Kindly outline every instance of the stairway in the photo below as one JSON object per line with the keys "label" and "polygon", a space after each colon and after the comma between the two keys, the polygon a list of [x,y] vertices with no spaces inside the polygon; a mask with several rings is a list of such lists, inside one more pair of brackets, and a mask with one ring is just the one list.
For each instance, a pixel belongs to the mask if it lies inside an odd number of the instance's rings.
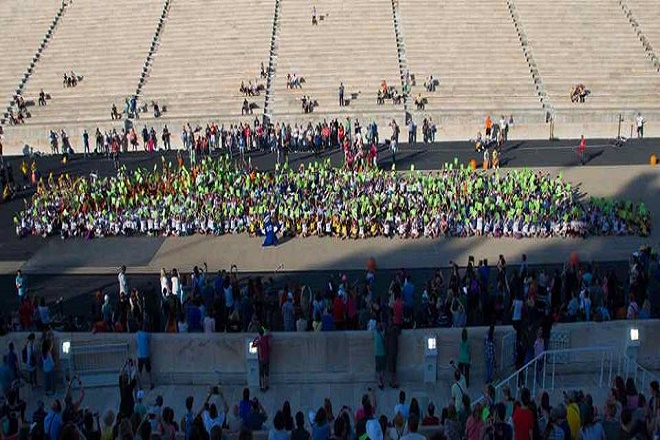
{"label": "stairway", "polygon": [[[399,70],[402,90],[407,78],[409,77],[409,70],[407,60],[405,41],[402,29],[399,11],[399,0],[391,0],[393,21],[397,48],[397,55],[399,66]],[[406,121],[409,119],[408,104],[409,99],[404,97],[403,102],[404,112]]]}
{"label": "stairway", "polygon": [[158,50],[160,38],[168,15],[171,3],[170,0],[164,0],[162,11],[155,31],[151,43],[150,48],[143,66],[138,82],[135,95],[139,97],[150,73],[155,53]]}
{"label": "stairway", "polygon": [[52,21],[41,41],[39,47],[33,56],[29,66],[23,74],[22,78],[4,113],[0,121],[0,130],[1,132],[10,113],[14,108],[15,103],[14,100],[18,95],[22,95],[26,84],[32,75],[37,63],[41,57],[45,49],[52,38],[55,30],[57,27],[64,13],[72,0],[63,0]]}
{"label": "stairway", "polygon": [[646,56],[653,65],[654,69],[658,72],[660,72],[660,60],[657,54],[632,11],[627,1],[628,0],[618,0],[624,14],[630,23],[643,46]]}
{"label": "stairway", "polygon": [[273,84],[277,67],[279,43],[278,33],[279,25],[278,25],[281,12],[281,0],[275,0],[275,5],[273,19],[269,55],[269,59],[267,71],[267,76],[264,97],[263,123],[266,124],[271,121],[272,117]]}
{"label": "stairway", "polygon": [[546,91],[533,54],[532,48],[525,31],[516,8],[515,0],[507,0],[507,6],[517,32],[519,40],[533,80],[535,89],[543,108],[547,115],[552,115],[554,111],[548,95]]}

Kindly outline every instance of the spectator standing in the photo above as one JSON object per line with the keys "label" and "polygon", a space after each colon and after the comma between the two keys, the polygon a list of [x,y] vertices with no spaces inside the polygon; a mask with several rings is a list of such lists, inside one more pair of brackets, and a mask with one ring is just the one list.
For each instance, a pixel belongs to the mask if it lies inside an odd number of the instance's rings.
{"label": "spectator standing", "polygon": [[638,111],[638,113],[635,120],[636,122],[637,134],[638,138],[642,139],[644,135],[644,128],[645,120],[643,116]]}
{"label": "spectator standing", "polygon": [[194,398],[193,396],[188,396],[185,401],[186,413],[182,419],[181,424],[182,429],[184,432],[185,440],[190,440],[190,436],[192,431],[193,426],[193,422],[195,418],[195,414],[193,410]]}
{"label": "spectator standing", "polygon": [[252,341],[252,346],[257,348],[259,364],[260,386],[260,391],[265,391],[269,389],[269,368],[271,349],[271,343],[272,335],[266,332],[262,326],[259,330],[259,336]]}
{"label": "spectator standing", "polygon": [[26,281],[21,271],[22,270],[17,270],[15,281],[18,297],[19,295],[19,301],[21,298],[22,300],[25,295],[27,290],[27,286]]}
{"label": "spectator standing", "polygon": [[385,337],[382,323],[378,323],[373,331],[374,339],[374,350],[375,360],[376,378],[380,389],[384,389],[384,374],[386,367],[386,360]]}
{"label": "spectator standing", "polygon": [[341,82],[339,88],[338,92],[339,94],[339,106],[341,107],[345,106],[344,93],[344,87],[343,82]]}
{"label": "spectator standing", "polygon": [[295,416],[296,428],[292,431],[291,436],[291,440],[310,440],[311,436],[309,432],[305,428],[305,420],[303,412],[298,411]]}
{"label": "spectator standing", "polygon": [[402,289],[402,294],[404,305],[404,319],[406,323],[412,323],[414,320],[414,308],[415,302],[414,295],[415,287],[411,280],[411,276],[407,273]]}
{"label": "spectator standing", "polygon": [[398,402],[394,408],[394,417],[399,413],[402,415],[404,420],[407,420],[409,416],[409,406],[406,402],[406,394],[402,389],[399,393]]}
{"label": "spectator standing", "polygon": [[84,157],[86,157],[90,154],[89,139],[89,134],[85,128],[82,135]]}
{"label": "spectator standing", "polygon": [[26,344],[24,349],[25,355],[24,363],[25,363],[28,374],[28,383],[32,385],[33,389],[38,386],[37,381],[37,351],[35,345],[35,334],[31,332],[28,336]]}
{"label": "spectator standing", "polygon": [[471,352],[471,345],[468,337],[468,333],[466,328],[464,327],[461,334],[461,340],[459,344],[458,363],[458,367],[465,379],[465,383],[467,388],[469,388],[470,380]]}
{"label": "spectator standing", "polygon": [[[537,331],[537,337],[534,343],[534,357],[536,358],[542,355],[545,350],[545,342],[543,338],[543,329],[539,327]],[[544,368],[544,359],[539,359],[536,363],[536,380],[539,387],[542,385],[542,381]]]}
{"label": "spectator standing", "polygon": [[122,265],[120,268],[118,276],[119,288],[119,292],[121,293],[128,294],[130,293],[129,288],[126,277],[126,266]]}
{"label": "spectator standing", "polygon": [[494,340],[494,326],[495,325],[491,324],[486,334],[484,344],[485,353],[486,373],[486,383],[491,383],[494,379],[494,375],[497,367],[496,362],[496,348]]}
{"label": "spectator standing", "polygon": [[577,402],[578,400],[578,396],[576,392],[571,392],[569,393],[564,393],[565,400],[566,404],[566,419],[568,426],[570,430],[570,434],[571,439],[576,440],[581,428],[581,420],[580,409]]}
{"label": "spectator standing", "polygon": [[153,380],[151,363],[150,358],[150,334],[148,330],[148,326],[145,322],[141,329],[136,334],[137,355],[138,363],[138,371],[140,378],[140,383],[143,369],[146,370],[149,377],[150,389],[154,389],[155,385]]}
{"label": "spectator standing", "polygon": [[584,420],[581,428],[577,437],[577,440],[606,440],[605,433],[602,426],[600,422],[595,419],[594,409],[593,406],[589,406],[586,411]]}
{"label": "spectator standing", "polygon": [[494,418],[492,424],[489,423],[486,427],[486,432],[492,432],[492,438],[499,440],[513,440],[513,430],[510,424],[506,422],[506,406],[502,403],[498,403],[495,407],[494,414]]}
{"label": "spectator standing", "polygon": [[578,154],[580,159],[581,165],[585,165],[585,161],[586,141],[584,135],[581,135],[581,138],[578,147]]}
{"label": "spectator standing", "polygon": [[246,421],[251,408],[250,392],[249,388],[243,388],[242,399],[239,403],[239,416],[244,425]]}
{"label": "spectator standing", "polygon": [[398,146],[398,142],[400,133],[400,129],[394,118],[390,124],[392,131],[390,142],[390,147],[392,155],[392,161],[394,167],[396,164],[396,154]]}
{"label": "spectator standing", "polygon": [[530,408],[531,400],[530,390],[527,388],[523,388],[521,392],[521,405],[514,409],[512,421],[513,422],[514,438],[517,440],[533,440],[534,422],[534,414]]}
{"label": "spectator standing", "polygon": [[459,369],[454,369],[454,382],[451,388],[451,395],[456,411],[460,411],[462,406],[463,400],[464,395],[467,395],[467,389],[466,382],[464,377],[461,373]]}
{"label": "spectator standing", "polygon": [[252,431],[258,431],[263,429],[263,424],[268,418],[267,414],[263,406],[255,396],[251,403],[251,408],[246,418],[245,427]]}
{"label": "spectator standing", "polygon": [[132,359],[125,360],[125,362],[119,375],[119,388],[120,396],[119,413],[125,418],[130,418],[133,413],[135,405],[134,400],[134,391],[137,384],[135,367]]}
{"label": "spectator standing", "polygon": [[387,327],[385,332],[386,348],[386,352],[388,369],[391,374],[390,386],[393,388],[398,388],[397,371],[398,349],[398,339],[401,329],[401,328],[391,322]]}
{"label": "spectator standing", "polygon": [[484,424],[482,420],[482,412],[483,408],[481,403],[476,403],[473,408],[471,413],[466,422],[465,438],[468,440],[480,440]]}
{"label": "spectator standing", "polygon": [[403,440],[426,440],[426,437],[418,433],[419,421],[419,416],[416,414],[410,414],[407,427],[409,432],[400,439]]}
{"label": "spectator standing", "polygon": [[312,428],[312,440],[330,440],[331,436],[331,427],[327,419],[327,415],[324,407],[320,407],[317,411],[314,420]]}
{"label": "spectator standing", "polygon": [[[203,405],[198,413],[202,418],[206,432],[210,435],[213,428],[216,427],[222,428],[225,422],[229,407],[223,391],[220,387],[216,386],[211,388]],[[214,395],[219,395],[223,403],[223,407],[222,411],[218,411],[217,405],[212,402],[209,406],[209,402]]]}
{"label": "spectator standing", "polygon": [[17,380],[21,379],[20,369],[19,362],[19,358],[16,352],[15,347],[13,342],[10,342],[8,346],[9,351],[6,356],[6,361],[10,368],[12,373],[12,380]]}
{"label": "spectator standing", "polygon": [[284,417],[282,411],[277,411],[273,419],[273,428],[269,430],[268,436],[268,440],[290,440],[290,435],[285,428],[285,424]]}
{"label": "spectator standing", "polygon": [[57,399],[52,403],[50,411],[47,414],[44,420],[44,431],[47,440],[60,440],[60,434],[62,431],[63,422],[62,421],[62,409],[60,401]]}
{"label": "spectator standing", "polygon": [[42,365],[44,376],[44,390],[47,396],[53,395],[55,392],[55,362],[52,353],[52,341],[50,336],[46,336],[42,343],[41,351],[42,361]]}
{"label": "spectator standing", "polygon": [[422,422],[422,426],[438,426],[440,422],[439,418],[435,415],[435,406],[433,402],[429,402],[427,409],[427,414],[424,418]]}
{"label": "spectator standing", "polygon": [[288,292],[286,300],[282,306],[282,314],[284,326],[284,331],[288,332],[292,332],[296,330],[295,321],[295,310],[293,302],[293,292]]}

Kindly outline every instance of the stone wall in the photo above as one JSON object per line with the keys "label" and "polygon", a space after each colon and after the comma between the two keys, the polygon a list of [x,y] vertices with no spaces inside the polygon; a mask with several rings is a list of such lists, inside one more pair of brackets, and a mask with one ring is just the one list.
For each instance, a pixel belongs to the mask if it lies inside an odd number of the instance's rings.
{"label": "stone wall", "polygon": [[[368,332],[333,332],[329,333],[274,333],[271,365],[271,383],[308,383],[347,384],[372,382],[374,377],[373,337]],[[244,334],[153,334],[151,341],[152,362],[156,379],[162,384],[203,384],[218,380],[226,384],[238,385],[246,382],[246,344],[253,336]],[[560,324],[552,329],[570,333],[570,348],[612,346],[617,354],[623,353],[629,328],[633,326],[639,328],[641,344],[639,358],[644,367],[656,369],[660,366],[660,356],[655,343],[660,334],[660,321],[654,321]],[[423,383],[424,347],[427,335],[433,334],[437,337],[438,359],[438,381],[451,378],[452,370],[447,363],[457,355],[461,329],[424,329],[403,331],[399,340],[399,356],[398,367],[401,381]],[[70,340],[73,346],[85,344],[104,344],[125,342],[130,345],[129,351],[135,357],[135,336],[126,334],[69,334],[57,333],[59,341]],[[472,347],[473,365],[472,374],[481,376],[483,372],[483,342],[487,327],[468,329]],[[601,353],[592,355],[578,354],[564,367],[564,371],[572,365],[583,373],[585,368],[599,369]],[[2,337],[3,347],[12,340],[20,351],[28,334],[16,333]],[[499,327],[495,332],[499,360],[502,336],[512,331],[511,327]]]}

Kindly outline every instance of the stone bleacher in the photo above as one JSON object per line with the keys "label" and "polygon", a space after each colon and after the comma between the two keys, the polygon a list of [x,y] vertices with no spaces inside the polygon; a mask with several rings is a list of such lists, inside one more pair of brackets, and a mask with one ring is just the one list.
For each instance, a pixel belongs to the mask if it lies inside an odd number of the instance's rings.
{"label": "stone bleacher", "polygon": [[[32,116],[26,121],[26,125],[37,124],[66,128],[70,123],[106,121],[110,119],[110,108],[114,102],[121,111],[125,98],[134,93],[140,71],[148,50],[158,16],[162,8],[162,0],[118,0],[110,3],[91,0],[75,0],[68,8],[55,32],[52,41],[39,62],[26,88],[24,95],[36,100],[41,89],[53,96],[46,107],[36,107],[31,110]],[[85,78],[75,87],[63,88],[63,73],[72,71]]]}
{"label": "stone bleacher", "polygon": [[[241,108],[244,98],[239,89],[241,82],[256,81],[265,87],[265,80],[260,79],[260,62],[268,66],[270,35],[272,31],[274,4],[273,0],[250,0],[235,5],[225,0],[192,0],[184,2],[173,1],[169,13],[151,71],[146,81],[142,95],[142,102],[157,101],[161,107],[165,105],[167,110],[163,115],[164,120],[175,118],[209,120],[218,118],[224,122],[241,119]],[[265,90],[258,96],[247,99],[258,106],[254,111],[255,116],[263,112]],[[142,118],[154,118],[150,112]]]}
{"label": "stone bleacher", "polygon": [[[467,139],[481,129],[486,116],[514,115],[516,123],[515,137],[542,138],[548,135],[542,98],[550,110],[555,110],[558,136],[615,136],[619,112],[629,124],[638,110],[648,120],[646,135],[658,135],[660,75],[644,42],[646,38],[660,47],[660,32],[654,24],[660,16],[660,6],[653,0],[485,0],[436,4],[426,0],[323,0],[314,3],[304,0],[247,0],[238,7],[224,0],[172,0],[160,34],[155,35],[165,0],[120,0],[110,3],[76,0],[67,5],[23,90],[31,115],[23,126],[4,126],[4,153],[19,155],[25,143],[40,151],[49,151],[48,130],[66,128],[75,149],[79,152],[82,128],[122,128],[125,121],[110,121],[110,106],[115,103],[121,112],[124,100],[141,86],[140,103],[155,101],[168,110],[155,121],[150,108],[137,125],[154,125],[159,132],[166,123],[174,134],[184,122],[203,123],[214,120],[226,124],[259,118],[267,101],[271,120],[293,123],[357,116],[363,124],[375,118],[381,127],[394,118],[403,126],[404,105],[376,104],[376,93],[383,79],[400,90],[402,69],[407,68],[417,79],[412,96],[422,91],[429,101],[425,111],[417,111],[411,98],[407,109],[420,127],[422,117],[431,116],[439,125],[438,140]],[[62,3],[52,0],[42,2],[9,0],[0,4],[0,35],[3,39],[0,95],[8,104]],[[271,58],[273,69],[269,91],[248,100],[256,105],[255,116],[241,117],[240,81],[259,80],[261,61],[267,67]],[[577,83],[583,83],[592,91],[585,104],[571,104],[568,90]],[[62,73],[72,70],[85,78],[76,88],[62,88]],[[301,90],[286,89],[286,73],[295,73],[306,80]],[[304,114],[299,101],[306,94],[319,103],[313,114]],[[430,73],[441,81],[436,92],[426,93],[422,84]],[[349,106],[338,107],[338,86],[343,81]],[[35,102],[42,87],[51,97],[46,107],[38,107]],[[312,6],[317,7],[318,26],[311,25]],[[145,63],[150,64],[144,85],[141,77]],[[154,58],[147,58],[153,44]]]}
{"label": "stone bleacher", "polygon": [[[615,118],[619,111],[638,111],[659,110],[657,96],[660,86],[660,75],[646,58],[641,44],[616,0],[549,0],[541,2],[530,0],[515,0],[547,92],[560,119],[596,121]],[[583,104],[570,103],[570,87],[582,82],[591,92]]]}
{"label": "stone bleacher", "polygon": [[[496,121],[503,115],[514,114],[519,121],[526,115],[539,123],[542,114],[540,102],[511,17],[506,2],[499,0],[480,0],[468,2],[444,2],[439,4],[430,0],[399,0],[399,5],[409,71],[416,76],[416,85],[412,89],[413,98],[420,92],[429,100],[424,111],[418,111],[413,101],[409,104],[409,109],[416,119],[427,116],[453,123],[477,122],[480,126],[488,113]],[[440,81],[435,92],[425,92],[424,83],[429,74]]]}
{"label": "stone bleacher", "polygon": [[655,53],[655,57],[660,57],[660,26],[657,25],[660,21],[660,2],[653,0],[619,0],[623,5],[628,7],[632,13],[634,18],[640,26],[642,31],[648,39]]}
{"label": "stone bleacher", "polygon": [[56,13],[61,4],[59,0],[7,0],[0,3],[0,39],[3,43],[0,47],[0,94],[0,104],[4,111],[15,93],[23,74],[27,69]]}
{"label": "stone bleacher", "polygon": [[[48,131],[66,129],[75,149],[80,150],[80,134],[85,127],[91,132],[98,126],[107,129],[113,126],[118,129],[124,126],[119,122],[112,124],[109,113],[114,102],[120,112],[123,108],[124,99],[135,92],[142,66],[147,55],[157,21],[163,6],[162,0],[119,0],[111,3],[88,0],[75,0],[67,8],[54,32],[52,40],[38,62],[23,94],[26,100],[34,100],[35,105],[29,108],[31,115],[22,126],[5,126],[7,144],[18,150],[26,142],[36,149],[49,152]],[[72,71],[84,77],[76,87],[63,88],[63,73]],[[46,107],[40,107],[36,105],[41,88],[51,96]],[[108,23],[102,27],[98,23]]]}
{"label": "stone bleacher", "polygon": [[[348,115],[357,117],[361,120],[381,119],[381,125],[394,118],[402,124],[404,114],[403,105],[393,105],[390,99],[383,105],[377,105],[376,96],[382,80],[395,87],[401,92],[401,85],[392,15],[392,7],[389,0],[326,0],[312,3],[306,0],[282,0],[276,75],[273,92],[273,119],[300,123],[309,119],[344,119]],[[304,115],[300,100],[304,94],[319,102],[312,115]],[[286,89],[286,75],[295,73],[306,80],[301,89]],[[342,81],[345,88],[345,99],[351,102],[345,107],[339,107],[338,90]],[[312,4],[316,6],[318,25],[312,26]]]}

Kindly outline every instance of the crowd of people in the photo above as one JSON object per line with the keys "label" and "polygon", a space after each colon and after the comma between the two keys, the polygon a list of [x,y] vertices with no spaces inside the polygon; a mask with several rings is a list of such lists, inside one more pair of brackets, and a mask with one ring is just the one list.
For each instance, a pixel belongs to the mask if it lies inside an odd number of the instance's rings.
{"label": "crowd of people", "polygon": [[[44,401],[39,401],[31,417],[27,415],[27,402],[20,396],[21,364],[13,344],[0,369],[5,400],[2,408],[4,437],[24,436],[36,440],[87,440],[100,439],[119,440],[150,439],[221,440],[229,437],[250,440],[260,431],[267,431],[269,440],[588,440],[643,440],[656,438],[660,433],[660,388],[657,381],[651,381],[648,390],[638,390],[633,378],[615,377],[609,394],[599,408],[591,395],[578,390],[565,390],[560,401],[552,401],[548,392],[542,391],[534,397],[529,388],[521,387],[517,396],[506,386],[502,388],[502,398],[497,399],[494,384],[485,385],[481,396],[471,396],[459,371],[449,400],[426,391],[409,396],[402,389],[393,408],[385,408],[377,391],[369,387],[355,408],[345,404],[340,406],[328,396],[311,409],[314,404],[302,403],[294,413],[292,402],[285,400],[281,407],[266,409],[263,403],[245,387],[238,402],[229,402],[222,386],[211,386],[200,403],[188,392],[183,413],[178,415],[160,394],[147,400],[141,376],[149,358],[127,359],[120,372],[118,380],[119,398],[103,414],[90,408],[85,401],[86,395],[82,380],[75,376],[69,379],[62,399],[55,398],[46,409]],[[41,352],[35,353],[33,338],[26,345],[27,356],[43,357]]]}
{"label": "crowd of people", "polygon": [[83,76],[75,73],[74,71],[70,71],[68,72],[64,72],[63,75],[63,87],[68,88],[77,86],[79,82],[83,80]]}
{"label": "crowd of people", "polygon": [[453,262],[448,270],[436,269],[428,279],[415,279],[412,273],[404,270],[393,272],[390,279],[379,273],[374,261],[368,261],[366,275],[349,278],[345,273],[307,285],[295,280],[282,285],[261,277],[239,278],[234,266],[230,271],[210,272],[205,264],[185,273],[176,269],[160,271],[159,284],[136,287],[137,280],[132,281],[123,267],[118,276],[119,288],[96,292],[91,311],[76,319],[46,305],[45,300],[31,293],[28,279],[19,271],[16,277],[16,289],[20,302],[19,308],[3,320],[2,331],[42,331],[54,326],[57,313],[63,330],[76,332],[75,322],[86,321],[85,329],[97,332],[135,332],[147,323],[153,332],[255,332],[263,326],[276,331],[294,331],[373,330],[380,324],[392,323],[401,328],[461,327],[492,324],[513,326],[517,333],[518,363],[528,359],[539,327],[547,339],[553,322],[608,321],[612,319],[647,319],[660,317],[660,269],[657,252],[645,247],[631,256],[627,275],[623,278],[613,269],[601,270],[596,263],[582,264],[573,257],[561,269],[531,269],[525,255],[518,264],[510,268],[502,255],[493,267],[488,260],[469,260],[463,269]]}
{"label": "crowd of people", "polygon": [[[53,351],[53,332],[38,319],[49,311],[38,308],[31,323],[29,288],[23,273],[17,273],[17,291],[22,300],[18,318],[22,330],[41,331],[41,336],[31,333],[21,348],[11,344],[0,369],[0,381],[6,398],[2,410],[4,435],[10,437],[22,430],[36,440],[79,440],[93,438],[125,439],[164,437],[174,440],[178,431],[188,439],[221,439],[224,432],[248,440],[254,431],[269,430],[269,437],[312,439],[462,440],[514,439],[605,440],[649,439],[658,434],[660,407],[658,383],[652,382],[647,395],[636,389],[634,380],[617,377],[603,406],[597,409],[590,395],[567,390],[562,401],[552,405],[547,392],[534,399],[523,382],[518,397],[505,387],[498,402],[492,382],[498,369],[493,324],[508,323],[516,330],[516,368],[547,348],[553,321],[608,319],[623,314],[632,319],[643,317],[633,305],[635,299],[656,305],[650,310],[657,316],[660,279],[657,253],[645,247],[631,257],[626,291],[614,272],[600,273],[596,264],[581,264],[573,254],[561,273],[534,269],[524,254],[518,264],[509,266],[501,256],[492,274],[488,261],[469,259],[465,269],[453,263],[448,273],[438,269],[421,288],[416,288],[412,276],[404,271],[394,273],[387,295],[379,295],[371,289],[380,273],[371,259],[363,279],[353,283],[345,276],[328,280],[325,289],[313,293],[297,284],[277,288],[258,278],[239,279],[234,269],[212,275],[204,264],[186,277],[175,269],[160,274],[160,291],[137,292],[123,266],[118,276],[119,299],[113,304],[109,294],[98,293],[92,309],[93,331],[136,332],[137,359],[127,360],[119,374],[119,404],[102,415],[84,408],[85,391],[80,377],[70,377],[62,401],[54,400],[49,411],[40,403],[31,421],[26,416],[26,403],[20,397],[21,383],[37,387],[42,382],[47,395],[54,394],[57,357]],[[447,325],[461,326],[491,322],[484,338],[485,385],[482,396],[469,394],[473,348],[465,327],[459,340],[454,381],[450,386],[451,400],[424,393],[410,400],[402,391],[393,412],[378,407],[376,389],[364,394],[357,412],[344,405],[335,417],[331,399],[325,399],[319,410],[303,410],[293,418],[289,402],[271,418],[261,402],[244,389],[242,401],[229,405],[221,387],[212,387],[196,411],[193,396],[186,399],[186,413],[177,417],[159,396],[152,404],[145,401],[145,390],[155,386],[151,373],[149,333],[153,331],[184,332],[241,331],[259,332],[261,336],[254,340],[262,365],[267,366],[270,337],[264,328],[288,331],[330,331],[334,329],[365,329],[373,334],[376,386],[384,387],[385,378],[396,389],[397,335],[401,328]],[[268,390],[268,368],[261,370],[261,389]],[[419,401],[428,401],[423,412]]]}
{"label": "crowd of people", "polygon": [[476,172],[455,162],[438,171],[395,173],[372,167],[359,172],[332,167],[327,160],[292,169],[284,165],[271,173],[233,166],[227,155],[216,159],[205,157],[188,169],[180,159],[178,164],[163,163],[160,170],[128,170],[120,168],[116,177],[53,175],[39,182],[36,193],[27,207],[15,217],[16,232],[19,237],[31,234],[87,237],[137,234],[166,235],[262,233],[265,215],[270,215],[282,233],[299,236],[324,235],[355,239],[377,236],[407,238],[453,236],[532,237],[606,235],[647,235],[650,228],[649,213],[643,203],[592,198],[584,203],[579,200],[571,184],[556,176],[524,169],[492,174]]}

